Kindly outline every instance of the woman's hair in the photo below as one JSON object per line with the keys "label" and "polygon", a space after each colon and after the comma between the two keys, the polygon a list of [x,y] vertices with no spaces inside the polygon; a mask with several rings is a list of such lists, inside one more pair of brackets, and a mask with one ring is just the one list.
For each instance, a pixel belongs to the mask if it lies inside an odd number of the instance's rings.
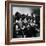
{"label": "woman's hair", "polygon": [[21,18],[21,14],[18,12],[16,12],[15,15],[15,19],[19,20]]}
{"label": "woman's hair", "polygon": [[25,18],[25,15],[23,13],[22,15],[22,20],[26,19]]}

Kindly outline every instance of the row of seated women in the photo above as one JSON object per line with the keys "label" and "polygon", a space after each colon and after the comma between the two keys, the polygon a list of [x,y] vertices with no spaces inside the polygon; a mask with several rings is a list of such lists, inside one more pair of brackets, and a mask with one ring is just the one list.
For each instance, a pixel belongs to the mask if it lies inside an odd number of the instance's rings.
{"label": "row of seated women", "polygon": [[35,16],[32,15],[32,18],[30,15],[29,17],[27,13],[27,15],[22,14],[21,16],[21,14],[17,12],[15,15],[15,20],[13,24],[14,24],[14,36],[12,36],[18,38],[22,37],[20,38],[24,37],[22,38],[27,37],[37,37],[37,33],[39,33],[39,31],[36,31],[40,29],[35,30],[37,29],[36,28],[37,26],[39,29],[38,24],[36,24]]}

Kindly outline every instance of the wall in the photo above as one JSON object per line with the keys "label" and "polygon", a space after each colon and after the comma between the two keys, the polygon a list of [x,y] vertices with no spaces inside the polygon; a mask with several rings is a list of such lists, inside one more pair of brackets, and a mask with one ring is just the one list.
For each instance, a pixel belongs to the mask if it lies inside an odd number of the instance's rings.
{"label": "wall", "polygon": [[[4,4],[5,4],[5,0],[0,0],[0,46],[5,46],[4,44],[5,44],[5,5]],[[46,46],[46,43],[34,43],[34,44],[21,44],[22,45],[19,44],[14,46]],[[46,2],[45,0],[32,0],[32,1],[34,1],[34,2]],[[21,0],[21,1],[31,1],[31,0]],[[12,44],[11,46],[13,46]],[[46,26],[46,23],[45,26]],[[45,17],[46,18],[46,16]],[[20,1],[20,0],[19,1]],[[45,14],[46,14],[46,13]],[[45,20],[46,21],[46,20]],[[45,29],[46,30],[46,29]]]}

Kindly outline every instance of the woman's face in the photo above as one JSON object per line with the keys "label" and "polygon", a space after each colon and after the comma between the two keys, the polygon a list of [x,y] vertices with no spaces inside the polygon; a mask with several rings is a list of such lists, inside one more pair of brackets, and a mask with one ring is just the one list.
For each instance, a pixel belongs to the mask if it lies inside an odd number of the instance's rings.
{"label": "woman's face", "polygon": [[22,27],[22,19],[20,18],[18,22],[19,26]]}
{"label": "woman's face", "polygon": [[33,15],[34,19],[36,15],[34,13]]}
{"label": "woman's face", "polygon": [[24,20],[24,23],[27,23],[26,17]]}
{"label": "woman's face", "polygon": [[28,23],[30,23],[30,19],[28,19]]}

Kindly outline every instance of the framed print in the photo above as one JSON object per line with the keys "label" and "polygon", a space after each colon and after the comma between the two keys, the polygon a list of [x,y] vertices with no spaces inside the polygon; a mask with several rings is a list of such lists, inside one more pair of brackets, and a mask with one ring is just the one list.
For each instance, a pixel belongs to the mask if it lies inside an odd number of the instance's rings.
{"label": "framed print", "polygon": [[5,17],[5,30],[6,28],[5,37],[5,43],[9,45],[10,44],[20,44],[33,43],[38,43],[42,42],[40,43],[45,42],[45,3],[39,2],[26,2],[22,1],[24,2],[20,1],[6,1],[5,4],[6,8],[5,9],[6,16]]}

